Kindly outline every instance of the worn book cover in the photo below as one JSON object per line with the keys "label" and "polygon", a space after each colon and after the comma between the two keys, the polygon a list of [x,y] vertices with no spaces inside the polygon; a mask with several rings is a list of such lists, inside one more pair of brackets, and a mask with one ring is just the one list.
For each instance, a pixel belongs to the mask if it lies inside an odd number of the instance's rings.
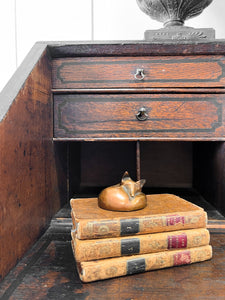
{"label": "worn book cover", "polygon": [[147,195],[147,205],[144,209],[128,212],[121,212],[105,210],[99,207],[97,198],[85,198],[71,199],[71,213],[74,227],[76,231],[76,235],[78,239],[91,239],[111,237],[115,237],[133,235],[164,232],[187,229],[202,228],[206,227],[207,221],[207,214],[202,208],[175,195],[171,194],[155,194],[153,195]]}
{"label": "worn book cover", "polygon": [[[186,265],[207,260],[211,259],[212,255],[212,247],[209,245],[205,245],[207,246],[198,247],[182,250],[173,250],[155,253],[131,256],[125,256],[116,258],[112,258],[85,262],[77,262],[77,268],[80,278],[84,282],[89,282],[133,274],[170,267],[177,266]],[[73,240],[72,242],[72,246],[74,249]]]}
{"label": "worn book cover", "polygon": [[148,234],[136,236],[124,237],[120,237],[100,239],[84,240],[77,239],[76,234],[74,230],[71,231],[71,235],[74,243],[74,250],[75,256],[77,261],[89,261],[99,259],[129,255],[142,254],[166,251],[173,249],[185,249],[207,245],[209,244],[210,239],[210,235],[208,230],[204,228],[197,229],[193,229],[178,231],[159,233]]}

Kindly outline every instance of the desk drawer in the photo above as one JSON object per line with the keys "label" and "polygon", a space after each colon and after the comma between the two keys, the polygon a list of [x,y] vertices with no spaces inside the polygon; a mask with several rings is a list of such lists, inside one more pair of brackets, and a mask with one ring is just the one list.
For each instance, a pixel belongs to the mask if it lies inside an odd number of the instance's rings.
{"label": "desk drawer", "polygon": [[[223,103],[224,95],[170,95],[172,94],[164,95],[133,95],[83,95],[55,95],[54,100],[54,112],[55,128],[54,137],[59,138],[90,139],[95,138],[153,138],[160,139],[174,138],[179,139],[205,137],[210,139],[223,138],[224,134],[224,125],[223,121],[224,109]],[[137,115],[139,113],[138,118],[147,120],[138,120]],[[139,110],[144,108],[145,112]]]}
{"label": "desk drawer", "polygon": [[171,56],[157,57],[86,57],[57,59],[53,61],[53,88],[131,88],[164,87],[225,87],[225,63],[224,56]]}

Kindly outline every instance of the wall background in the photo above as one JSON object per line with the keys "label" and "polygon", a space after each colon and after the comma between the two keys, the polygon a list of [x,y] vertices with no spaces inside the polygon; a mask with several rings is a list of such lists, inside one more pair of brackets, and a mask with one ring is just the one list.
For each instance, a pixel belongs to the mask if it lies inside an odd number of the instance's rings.
{"label": "wall background", "polygon": [[[144,35],[144,31],[150,29],[156,29],[163,26],[159,23],[152,20],[140,10],[135,0],[31,0],[0,0],[0,36],[1,40],[0,55],[0,92],[36,41],[59,41],[92,40],[142,40]],[[186,22],[185,25],[199,28],[202,27],[213,27],[216,31],[216,38],[221,39],[225,38],[225,0],[214,0],[212,4],[199,16]]]}

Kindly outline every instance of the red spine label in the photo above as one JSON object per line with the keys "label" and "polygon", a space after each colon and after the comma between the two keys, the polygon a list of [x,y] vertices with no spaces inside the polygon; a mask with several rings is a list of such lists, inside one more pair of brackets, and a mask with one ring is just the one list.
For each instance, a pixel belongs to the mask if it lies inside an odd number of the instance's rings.
{"label": "red spine label", "polygon": [[171,216],[167,216],[166,218],[167,226],[173,226],[180,223],[184,224],[185,223],[185,219],[184,216],[172,215]]}
{"label": "red spine label", "polygon": [[175,254],[174,253],[173,260],[173,265],[176,266],[188,264],[192,263],[191,262],[191,256],[190,251],[182,251],[182,252]]}
{"label": "red spine label", "polygon": [[173,249],[173,248],[177,249],[182,248],[186,248],[187,246],[187,235],[185,234],[179,234],[181,235],[176,235],[168,236],[168,249]]}

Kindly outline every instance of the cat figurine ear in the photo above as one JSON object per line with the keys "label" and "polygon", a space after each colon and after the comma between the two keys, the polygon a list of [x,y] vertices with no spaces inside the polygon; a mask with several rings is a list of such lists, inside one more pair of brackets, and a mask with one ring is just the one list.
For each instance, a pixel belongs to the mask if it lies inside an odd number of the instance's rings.
{"label": "cat figurine ear", "polygon": [[109,210],[118,211],[129,211],[138,210],[144,208],[147,204],[147,199],[145,194],[141,190],[145,183],[145,179],[142,179],[136,182],[132,180],[127,171],[126,171],[121,179],[121,183],[113,186],[108,187],[101,192],[98,197],[98,204],[101,208]]}

